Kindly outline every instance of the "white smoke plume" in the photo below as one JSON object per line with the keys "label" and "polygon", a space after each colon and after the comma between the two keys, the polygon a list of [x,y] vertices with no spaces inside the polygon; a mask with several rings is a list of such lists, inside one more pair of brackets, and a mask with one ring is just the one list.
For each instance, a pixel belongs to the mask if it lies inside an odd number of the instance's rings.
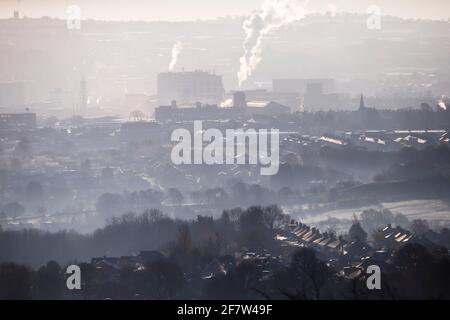
{"label": "white smoke plume", "polygon": [[179,41],[177,41],[174,45],[172,49],[171,56],[171,60],[168,69],[170,70],[168,71],[173,71],[175,66],[176,66],[178,59],[178,57],[183,47],[182,43]]}
{"label": "white smoke plume", "polygon": [[240,69],[238,72],[239,87],[241,87],[243,82],[249,78],[252,74],[262,59],[262,41],[265,36],[275,29],[304,18],[307,12],[296,0],[266,0],[260,9],[254,12],[244,21],[243,26],[246,36],[243,46],[245,53],[240,59]]}
{"label": "white smoke plume", "polygon": [[443,110],[447,110],[447,107],[444,101],[445,99],[445,95],[442,95],[438,102],[438,107],[439,107]]}
{"label": "white smoke plume", "polygon": [[335,17],[337,14],[338,10],[337,6],[332,3],[328,3],[327,6],[327,8],[326,13],[333,17]]}
{"label": "white smoke plume", "polygon": [[232,107],[233,105],[233,100],[231,99],[228,99],[224,100],[224,101],[220,103],[220,107],[224,108],[228,107]]}

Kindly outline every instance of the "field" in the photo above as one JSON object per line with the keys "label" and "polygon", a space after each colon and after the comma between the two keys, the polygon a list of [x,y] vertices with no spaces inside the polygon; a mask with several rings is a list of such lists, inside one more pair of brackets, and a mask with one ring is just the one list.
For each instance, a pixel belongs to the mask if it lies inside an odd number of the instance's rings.
{"label": "field", "polygon": [[[450,208],[449,203],[441,200],[409,200],[411,201],[384,202],[376,206],[367,206],[355,208],[351,208],[331,210],[322,211],[317,213],[308,213],[308,211],[304,211],[302,215],[296,214],[295,208],[282,208],[293,217],[304,223],[321,227],[321,226],[326,225],[329,218],[335,218],[343,221],[339,225],[338,229],[347,229],[351,222],[354,215],[359,216],[363,210],[371,208],[379,210],[385,208],[391,210],[394,214],[401,213],[408,217],[409,221],[416,219],[427,219],[430,223],[440,225],[450,225]],[[344,230],[335,230],[339,232]]]}

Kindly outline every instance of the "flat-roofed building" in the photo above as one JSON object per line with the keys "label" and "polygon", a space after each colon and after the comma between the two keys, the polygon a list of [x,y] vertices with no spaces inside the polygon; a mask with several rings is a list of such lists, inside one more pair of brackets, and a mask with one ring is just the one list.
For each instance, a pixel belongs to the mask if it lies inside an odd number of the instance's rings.
{"label": "flat-roofed building", "polygon": [[168,105],[174,100],[181,104],[194,104],[199,101],[203,104],[219,104],[223,101],[225,92],[222,81],[222,76],[202,71],[194,71],[190,72],[166,72],[158,74],[157,79],[157,89],[158,105]]}

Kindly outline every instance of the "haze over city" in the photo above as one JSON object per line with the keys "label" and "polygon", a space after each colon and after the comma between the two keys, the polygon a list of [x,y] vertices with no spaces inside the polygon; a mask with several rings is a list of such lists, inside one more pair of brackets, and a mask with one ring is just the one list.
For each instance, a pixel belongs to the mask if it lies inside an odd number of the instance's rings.
{"label": "haze over city", "polygon": [[192,300],[262,300],[252,311],[270,313],[269,300],[405,300],[450,299],[450,41],[450,2],[442,0],[317,1],[287,0],[245,1],[177,0],[155,1],[132,0],[0,1],[0,299],[101,300],[190,300],[176,314],[209,316],[212,307],[192,308]]}

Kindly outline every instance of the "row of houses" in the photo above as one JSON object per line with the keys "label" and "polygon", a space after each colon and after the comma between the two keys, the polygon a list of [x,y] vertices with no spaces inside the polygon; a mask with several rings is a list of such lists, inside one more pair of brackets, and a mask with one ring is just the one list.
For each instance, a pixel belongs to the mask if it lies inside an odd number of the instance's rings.
{"label": "row of houses", "polygon": [[[359,247],[361,251],[365,251],[368,245],[363,243],[362,241],[347,241],[342,236],[336,237],[334,234],[326,232],[322,233],[315,227],[311,227],[300,222],[294,221],[289,225],[288,232],[289,238],[285,239],[292,245],[303,246],[309,246],[318,249],[332,250],[344,254],[354,251],[355,247]],[[374,234],[378,245],[384,247],[391,249],[394,249],[404,244],[409,242],[414,238],[414,234],[409,231],[404,229],[399,226],[393,227],[390,223],[388,225]]]}
{"label": "row of houses", "polygon": [[320,147],[325,146],[334,147],[338,147],[350,146],[365,149],[369,151],[398,151],[405,147],[413,147],[421,149],[431,146],[448,145],[450,140],[447,130],[397,130],[391,131],[379,130],[353,131],[337,131],[333,133],[329,133],[319,136],[292,134],[282,140],[283,145],[288,147],[293,145],[302,146],[315,146]]}
{"label": "row of houses", "polygon": [[337,237],[332,234],[325,233],[321,233],[317,228],[306,225],[300,222],[294,221],[288,227],[287,237],[284,239],[288,245],[294,246],[298,246],[302,247],[307,246],[322,250],[332,250],[336,252],[342,253],[345,247],[348,243],[341,237]]}
{"label": "row of houses", "polygon": [[277,235],[277,240],[282,241],[282,246],[291,248],[302,247],[307,247],[315,249],[319,256],[325,260],[330,266],[334,266],[338,270],[340,275],[349,278],[355,278],[363,274],[369,265],[376,265],[382,267],[387,267],[390,258],[395,249],[399,248],[405,244],[415,240],[421,240],[412,233],[398,226],[394,227],[390,224],[375,233],[374,238],[376,249],[366,242],[359,240],[354,241],[346,239],[342,236],[337,237],[333,234],[327,232],[321,233],[317,228],[309,226],[293,220],[284,233]]}

